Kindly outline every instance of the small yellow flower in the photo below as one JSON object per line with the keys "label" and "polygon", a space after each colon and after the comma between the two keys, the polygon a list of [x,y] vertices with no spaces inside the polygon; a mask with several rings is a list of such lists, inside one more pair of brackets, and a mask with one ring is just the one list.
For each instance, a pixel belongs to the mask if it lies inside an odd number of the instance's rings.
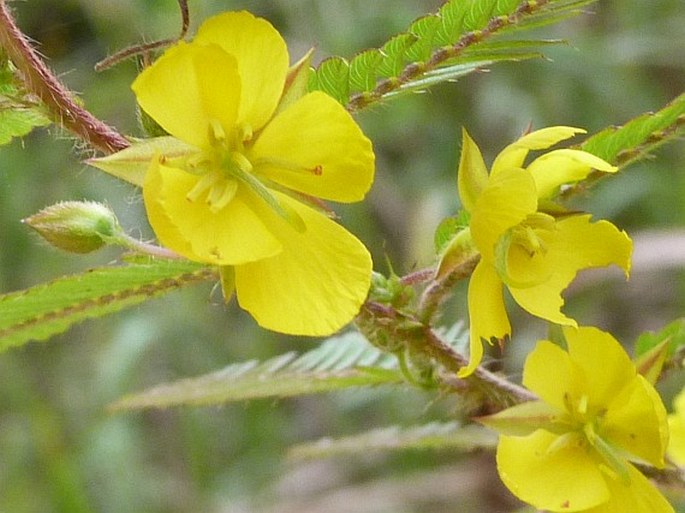
{"label": "small yellow flower", "polygon": [[523,384],[539,396],[540,400],[521,404],[480,420],[501,433],[497,453],[498,470],[503,482],[517,497],[541,510],[554,512],[623,513],[666,513],[674,510],[659,492],[637,469],[631,461],[663,468],[665,451],[668,443],[668,429],[665,409],[658,394],[649,382],[636,372],[635,367],[621,346],[611,335],[590,327],[573,328],[565,327],[564,332],[568,347],[568,352],[548,341],[540,341],[525,362]]}
{"label": "small yellow flower", "polygon": [[481,256],[469,283],[468,296],[470,323],[470,363],[459,372],[462,377],[470,374],[481,361],[483,353],[482,341],[504,340],[511,332],[503,298],[504,284],[516,302],[531,314],[561,325],[577,325],[560,311],[564,303],[561,294],[579,271],[588,268],[616,264],[629,273],[632,243],[627,234],[606,221],[590,222],[590,215],[566,214],[552,204],[551,199],[562,185],[580,181],[594,169],[613,173],[617,169],[598,157],[579,150],[559,149],[543,154],[524,167],[524,163],[529,151],[545,149],[584,130],[560,126],[539,130],[526,135],[507,147],[496,157],[489,174],[477,145],[465,131],[458,173],[458,189],[463,206],[471,216],[470,235]]}
{"label": "small yellow flower", "polygon": [[676,397],[673,402],[674,409],[674,413],[668,416],[668,420],[670,432],[670,440],[668,448],[668,455],[674,463],[680,466],[685,466],[685,388]]}
{"label": "small yellow flower", "polygon": [[[337,331],[354,317],[366,297],[370,284],[372,259],[361,242],[322,212],[317,198],[349,203],[363,199],[373,180],[374,158],[371,144],[345,109],[329,96],[317,91],[280,105],[289,69],[289,58],[285,42],[271,24],[246,12],[230,12],[215,16],[203,23],[192,43],[179,42],[137,77],[132,86],[140,107],[172,136],[155,139],[93,163],[105,170],[129,161],[133,162],[154,150],[141,184],[148,218],[160,242],[188,259],[224,266],[225,284],[233,278],[238,301],[264,327],[287,334],[324,335]],[[137,168],[114,173],[130,181],[137,182]]]}

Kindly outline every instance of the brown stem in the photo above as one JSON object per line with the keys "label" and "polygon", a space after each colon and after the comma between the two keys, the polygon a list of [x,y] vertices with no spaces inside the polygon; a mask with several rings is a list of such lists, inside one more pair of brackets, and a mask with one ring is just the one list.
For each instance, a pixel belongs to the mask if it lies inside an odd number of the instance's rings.
{"label": "brown stem", "polygon": [[45,64],[18,27],[5,0],[0,0],[0,46],[6,51],[9,58],[21,73],[27,90],[39,98],[45,106],[53,122],[58,123],[94,148],[106,154],[110,154],[130,146],[126,138],[114,129],[95,117],[76,102],[72,94]]}
{"label": "brown stem", "polygon": [[374,345],[385,352],[396,353],[406,348],[410,354],[427,356],[447,371],[440,376],[440,381],[453,388],[465,391],[470,389],[476,391],[484,400],[483,409],[489,412],[498,411],[515,403],[530,401],[536,398],[531,392],[499,375],[479,366],[472,375],[464,379],[457,378],[457,372],[469,363],[467,359],[456,351],[428,326],[421,323],[414,317],[397,311],[391,306],[368,301],[362,308],[355,321],[357,328]]}
{"label": "brown stem", "polygon": [[176,43],[185,37],[188,31],[190,22],[187,0],[178,0],[180,11],[181,11],[182,23],[180,34],[177,38],[172,38],[131,46],[123,49],[96,63],[95,70],[99,72],[107,69],[128,58],[141,54]]}
{"label": "brown stem", "polygon": [[425,62],[414,62],[407,65],[397,77],[392,77],[378,82],[373,90],[352,95],[345,107],[351,112],[359,110],[379,100],[386,95],[400,89],[403,85],[416,79],[422,75],[437,68],[445,62],[458,56],[467,48],[486,39],[502,29],[515,24],[524,16],[535,13],[548,4],[549,0],[523,0],[518,6],[513,13],[508,16],[501,16],[492,18],[484,29],[469,32],[463,35],[455,44],[435,50]]}

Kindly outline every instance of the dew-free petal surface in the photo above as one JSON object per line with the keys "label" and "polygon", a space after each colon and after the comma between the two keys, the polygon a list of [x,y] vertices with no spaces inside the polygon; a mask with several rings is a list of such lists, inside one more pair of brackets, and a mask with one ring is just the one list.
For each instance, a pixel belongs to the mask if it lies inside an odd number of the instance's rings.
{"label": "dew-free petal surface", "polygon": [[374,176],[374,155],[371,143],[347,111],[337,102],[323,92],[314,92],[306,95],[275,117],[258,137],[249,155],[256,173],[293,190],[323,199],[341,202],[352,202],[362,200],[372,184]]}
{"label": "dew-free petal surface", "polygon": [[340,225],[316,211],[282,194],[276,193],[278,198],[299,214],[306,227],[306,232],[299,233],[281,219],[272,219],[276,225],[280,224],[279,235],[283,245],[283,251],[274,257],[235,267],[236,292],[240,306],[249,312],[261,326],[279,332],[298,335],[323,336],[335,333],[354,318],[366,298],[370,285],[372,263],[370,255],[362,243]]}

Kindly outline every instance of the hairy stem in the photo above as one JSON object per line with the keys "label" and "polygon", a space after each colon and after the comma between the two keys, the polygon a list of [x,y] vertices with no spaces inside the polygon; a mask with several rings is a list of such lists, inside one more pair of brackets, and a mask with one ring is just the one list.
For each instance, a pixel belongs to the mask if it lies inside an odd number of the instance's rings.
{"label": "hairy stem", "polygon": [[493,17],[484,29],[466,33],[453,45],[436,50],[426,62],[416,62],[408,64],[402,71],[399,76],[380,81],[372,91],[360,93],[352,96],[347,104],[346,108],[352,112],[362,109],[375,102],[387,95],[400,89],[403,85],[416,79],[422,75],[437,68],[445,62],[458,56],[467,48],[472,45],[480,42],[504,28],[518,23],[521,18],[541,10],[550,0],[523,0],[515,11],[508,16]]}
{"label": "hairy stem", "polygon": [[0,45],[6,52],[9,58],[21,73],[27,91],[40,99],[46,107],[51,119],[80,138],[92,147],[106,154],[110,154],[129,146],[127,139],[113,128],[95,117],[76,102],[73,95],[45,64],[27,38],[18,27],[5,0],[0,0]]}

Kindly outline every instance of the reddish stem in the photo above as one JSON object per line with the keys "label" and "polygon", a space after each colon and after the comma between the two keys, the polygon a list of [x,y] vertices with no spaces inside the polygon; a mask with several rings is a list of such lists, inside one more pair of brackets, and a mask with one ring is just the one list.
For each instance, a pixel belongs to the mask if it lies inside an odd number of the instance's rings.
{"label": "reddish stem", "polygon": [[73,133],[94,148],[106,154],[110,154],[123,149],[130,145],[127,139],[116,130],[95,117],[76,102],[71,92],[63,85],[46,65],[18,27],[5,0],[0,0],[0,45],[6,52],[9,58],[22,74],[26,89],[41,100],[45,106],[52,120]]}

